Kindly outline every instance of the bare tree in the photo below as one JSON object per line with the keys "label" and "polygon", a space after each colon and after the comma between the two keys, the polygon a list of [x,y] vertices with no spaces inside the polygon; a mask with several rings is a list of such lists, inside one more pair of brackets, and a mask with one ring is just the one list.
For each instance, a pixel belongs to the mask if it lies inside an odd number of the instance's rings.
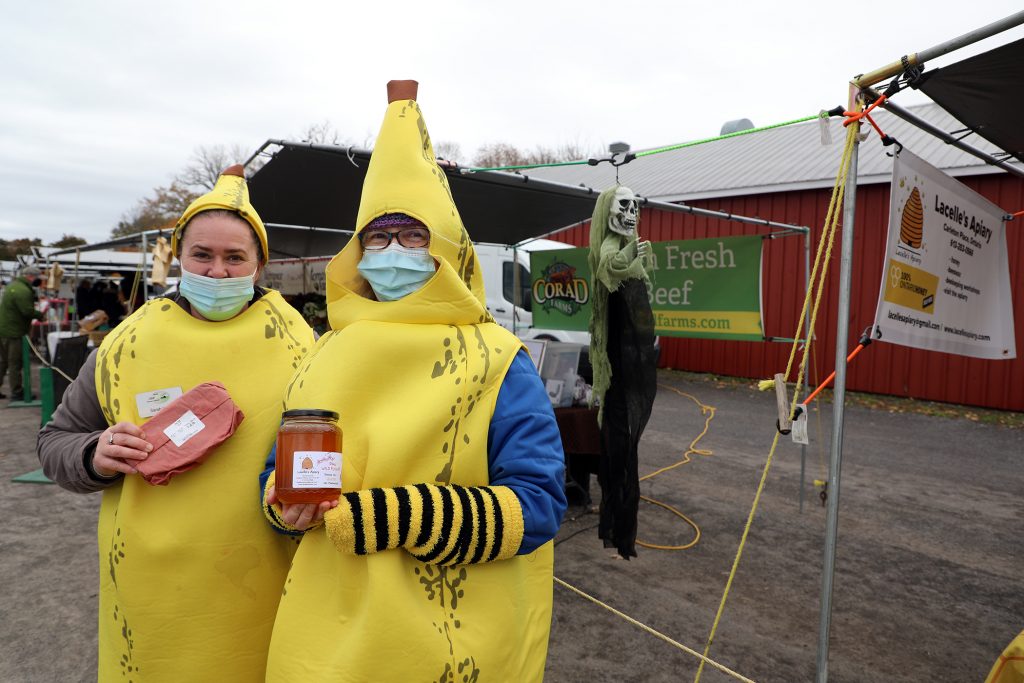
{"label": "bare tree", "polygon": [[15,261],[18,254],[31,254],[31,246],[42,246],[42,241],[38,238],[27,238],[10,239],[0,239],[0,260],[7,261]]}
{"label": "bare tree", "polygon": [[459,143],[452,141],[439,141],[434,143],[434,150],[436,158],[458,163],[462,163],[463,159],[461,147]]}
{"label": "bare tree", "polygon": [[51,243],[49,246],[54,247],[65,248],[87,244],[87,240],[72,234],[64,233],[61,238]]}
{"label": "bare tree", "polygon": [[499,142],[485,144],[478,149],[472,160],[473,166],[484,167],[493,167],[523,165],[528,163],[526,156],[521,150],[508,143]]}
{"label": "bare tree", "polygon": [[347,140],[342,137],[332,123],[326,120],[322,122],[313,124],[306,127],[304,131],[301,135],[301,141],[316,144],[341,145],[346,145],[350,144]]}
{"label": "bare tree", "polygon": [[124,214],[118,224],[111,232],[112,237],[125,236],[152,229],[170,229],[188,206],[200,193],[186,187],[176,180],[169,187],[156,187],[151,196],[139,200],[133,208]]}
{"label": "bare tree", "polygon": [[199,146],[195,149],[187,165],[175,178],[175,182],[190,190],[201,191],[207,191],[212,189],[221,173],[224,169],[232,165],[242,163],[251,155],[242,145],[234,144],[230,146],[220,145]]}
{"label": "bare tree", "polygon": [[507,143],[489,143],[479,148],[473,159],[474,166],[491,168],[509,166],[522,166],[563,162],[605,156],[605,152],[597,151],[587,151],[587,147],[578,142],[563,143],[553,148],[538,145],[531,151],[524,151]]}

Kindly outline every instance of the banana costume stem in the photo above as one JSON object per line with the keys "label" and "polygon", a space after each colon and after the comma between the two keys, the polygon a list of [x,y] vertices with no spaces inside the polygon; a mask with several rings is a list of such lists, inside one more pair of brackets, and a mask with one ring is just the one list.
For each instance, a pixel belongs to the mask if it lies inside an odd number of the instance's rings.
{"label": "banana costume stem", "polygon": [[337,507],[325,513],[326,534],[342,553],[364,555],[402,547],[420,561],[434,565],[452,566],[513,558],[521,545],[524,529],[521,505],[510,488],[501,486],[467,487],[453,484],[444,486],[422,483],[394,488],[374,488],[343,494]]}

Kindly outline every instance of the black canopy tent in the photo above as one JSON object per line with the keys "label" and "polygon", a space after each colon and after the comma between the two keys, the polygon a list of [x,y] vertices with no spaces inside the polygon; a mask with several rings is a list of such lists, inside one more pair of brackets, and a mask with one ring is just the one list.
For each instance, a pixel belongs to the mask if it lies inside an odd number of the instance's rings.
{"label": "black canopy tent", "polygon": [[1024,162],[1024,127],[1021,123],[1021,112],[1024,106],[1024,38],[933,71],[925,71],[922,75],[918,87],[973,132],[993,143],[1017,160]]}
{"label": "black canopy tent", "polygon": [[[257,154],[269,154],[270,158],[248,181],[251,202],[268,225],[276,224],[352,231],[355,226],[362,187],[371,151],[336,146],[269,140]],[[514,244],[590,218],[598,191],[588,188],[566,187],[516,174],[502,173],[463,174],[456,166],[441,162],[464,224],[474,242]],[[342,243],[335,241],[320,254],[334,254]]]}

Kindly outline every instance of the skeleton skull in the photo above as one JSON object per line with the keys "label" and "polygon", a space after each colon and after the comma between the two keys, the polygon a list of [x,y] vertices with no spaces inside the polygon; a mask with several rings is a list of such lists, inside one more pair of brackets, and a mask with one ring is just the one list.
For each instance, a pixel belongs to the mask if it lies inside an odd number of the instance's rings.
{"label": "skeleton skull", "polygon": [[633,237],[638,221],[638,202],[632,190],[625,186],[617,188],[611,203],[608,228],[617,233],[629,237]]}

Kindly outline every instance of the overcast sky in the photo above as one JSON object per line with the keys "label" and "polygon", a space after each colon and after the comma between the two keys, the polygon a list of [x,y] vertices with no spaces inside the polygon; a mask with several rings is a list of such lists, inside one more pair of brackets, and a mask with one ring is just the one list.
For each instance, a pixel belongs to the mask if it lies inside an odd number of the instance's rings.
{"label": "overcast sky", "polygon": [[[528,148],[575,142],[592,149],[622,139],[638,150],[716,135],[725,121],[746,117],[758,126],[802,117],[846,102],[848,79],[1020,11],[1020,0],[987,0],[983,3],[900,4],[885,0],[847,2],[562,2],[558,0],[507,2],[208,2],[172,0],[161,2],[6,2],[0,30],[0,238],[41,237],[46,244],[69,232],[97,242],[106,238],[121,216],[156,186],[168,184],[198,146],[237,145],[252,151],[268,138],[297,138],[312,124],[326,122],[359,147],[373,140],[386,107],[385,82],[398,77],[420,80],[419,100],[434,140],[458,142],[466,159],[482,144],[501,141]],[[1021,27],[935,62],[933,67],[1024,36]],[[921,93],[905,92],[896,101],[906,106],[926,101]]]}

